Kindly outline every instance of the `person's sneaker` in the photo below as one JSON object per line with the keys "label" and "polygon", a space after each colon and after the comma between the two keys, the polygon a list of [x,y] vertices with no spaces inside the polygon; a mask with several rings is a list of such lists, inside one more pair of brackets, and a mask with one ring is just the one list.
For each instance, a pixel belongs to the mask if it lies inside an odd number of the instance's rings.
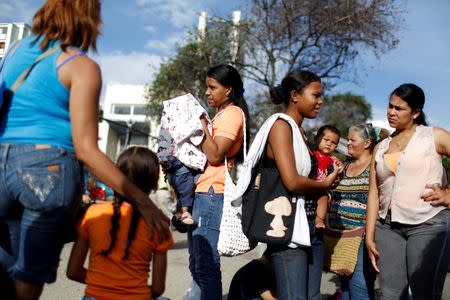
{"label": "person's sneaker", "polygon": [[189,212],[185,212],[181,215],[180,219],[184,224],[189,226],[190,225],[194,225],[195,223],[195,222],[192,217],[190,213]]}

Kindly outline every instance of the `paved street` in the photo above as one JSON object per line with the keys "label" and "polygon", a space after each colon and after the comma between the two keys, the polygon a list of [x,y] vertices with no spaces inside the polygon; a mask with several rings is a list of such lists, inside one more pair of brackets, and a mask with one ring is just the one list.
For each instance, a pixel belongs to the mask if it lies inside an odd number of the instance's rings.
{"label": "paved street", "polygon": [[[187,238],[186,234],[181,234],[177,232],[173,232],[176,243],[173,249],[168,252],[168,270],[165,296],[173,300],[180,300],[189,285],[191,280],[187,265],[188,265],[187,244]],[[44,300],[49,299],[80,300],[84,291],[84,285],[71,281],[66,278],[65,273],[68,257],[70,252],[71,244],[65,246],[63,253],[58,278],[56,283],[46,286],[42,298]],[[240,267],[252,259],[260,256],[260,251],[258,248],[244,255],[232,258],[222,257],[222,267],[224,299],[226,299],[226,294],[233,275]],[[332,273],[323,273],[321,291],[323,300],[335,292],[337,279]],[[450,300],[450,273],[448,273],[444,294],[443,300]]]}

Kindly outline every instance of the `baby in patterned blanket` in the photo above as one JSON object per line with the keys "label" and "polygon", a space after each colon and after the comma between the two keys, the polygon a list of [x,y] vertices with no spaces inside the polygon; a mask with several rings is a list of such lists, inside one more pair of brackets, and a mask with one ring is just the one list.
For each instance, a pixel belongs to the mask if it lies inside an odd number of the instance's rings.
{"label": "baby in patterned blanket", "polygon": [[171,220],[178,231],[183,232],[187,231],[187,226],[196,225],[191,215],[194,198],[195,182],[195,176],[203,170],[207,160],[205,155],[201,151],[199,146],[203,139],[204,133],[200,121],[200,116],[205,115],[207,116],[207,112],[191,94],[187,94],[163,102],[164,107],[161,122],[161,126],[158,141],[158,149],[157,156],[169,182],[178,197],[177,206],[177,213]]}

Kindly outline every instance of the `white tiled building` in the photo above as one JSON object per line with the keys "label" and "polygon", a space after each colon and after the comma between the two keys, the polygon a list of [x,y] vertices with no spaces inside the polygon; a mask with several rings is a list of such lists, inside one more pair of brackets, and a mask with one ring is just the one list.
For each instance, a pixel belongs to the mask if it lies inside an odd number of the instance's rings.
{"label": "white tiled building", "polygon": [[139,145],[148,147],[156,152],[157,142],[157,138],[159,131],[159,124],[147,116],[147,112],[146,101],[144,97],[145,89],[144,85],[107,84],[103,107],[103,115],[104,121],[99,124],[99,148],[103,151],[113,160],[129,145]]}
{"label": "white tiled building", "polygon": [[26,36],[31,35],[31,28],[28,24],[24,23],[0,23],[0,60],[3,59],[6,49],[8,49],[14,41],[22,39]]}

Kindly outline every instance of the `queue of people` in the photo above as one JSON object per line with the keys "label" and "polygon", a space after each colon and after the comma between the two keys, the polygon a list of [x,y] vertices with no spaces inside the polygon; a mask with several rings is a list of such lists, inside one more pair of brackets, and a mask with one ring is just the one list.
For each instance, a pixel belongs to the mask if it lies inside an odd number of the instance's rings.
{"label": "queue of people", "polygon": [[[79,297],[88,300],[113,299],[159,299],[164,293],[168,251],[174,242],[169,229],[169,220],[148,196],[156,189],[161,163],[153,151],[140,147],[130,147],[122,153],[115,164],[97,147],[98,131],[97,119],[101,81],[100,67],[85,54],[90,49],[95,50],[101,24],[100,0],[75,0],[65,2],[46,0],[33,18],[32,35],[13,45],[3,59],[0,75],[3,101],[0,108],[0,183],[0,246],[1,292],[5,299],[39,299],[45,283],[55,282],[61,252],[65,243],[75,240],[67,269],[67,277],[86,285],[85,294]],[[273,104],[284,104],[283,118],[277,118],[270,128],[263,152],[264,165],[275,171],[292,197],[304,199],[304,210],[309,231],[309,246],[292,242],[282,245],[269,243],[262,257],[241,268],[233,279],[228,295],[228,299],[319,299],[322,270],[333,258],[324,257],[324,253],[341,251],[338,245],[350,236],[359,239],[350,249],[355,263],[351,268],[328,268],[339,275],[340,287],[339,296],[343,299],[374,299],[374,282],[378,273],[383,299],[406,299],[409,290],[412,299],[440,299],[450,258],[450,195],[445,189],[447,182],[441,156],[450,156],[450,133],[443,129],[427,126],[423,110],[426,94],[415,84],[402,84],[390,94],[387,112],[388,122],[395,131],[381,142],[377,141],[375,129],[365,124],[352,126],[348,133],[348,160],[343,163],[332,156],[341,135],[332,124],[320,129],[314,144],[307,139],[302,125],[305,119],[315,119],[324,103],[321,78],[307,70],[290,71],[270,93]],[[197,149],[205,156],[204,168],[189,179],[189,186],[181,176],[172,181],[178,196],[184,196],[176,218],[187,231],[192,294],[184,299],[222,300],[222,278],[218,243],[226,183],[225,173],[243,162],[249,140],[249,110],[244,97],[245,89],[239,72],[229,64],[220,64],[207,69],[205,81],[207,104],[217,112],[211,121],[206,113],[198,115],[198,125],[203,137]],[[79,221],[74,219],[78,214],[83,192],[83,165],[97,178],[115,192],[109,198],[91,182],[89,195],[106,200],[86,208]],[[308,146],[298,154],[296,135]],[[335,244],[325,242],[332,233]],[[83,263],[88,256],[89,263],[86,269]],[[149,267],[152,280],[149,286]],[[171,165],[172,171],[180,167]]]}

